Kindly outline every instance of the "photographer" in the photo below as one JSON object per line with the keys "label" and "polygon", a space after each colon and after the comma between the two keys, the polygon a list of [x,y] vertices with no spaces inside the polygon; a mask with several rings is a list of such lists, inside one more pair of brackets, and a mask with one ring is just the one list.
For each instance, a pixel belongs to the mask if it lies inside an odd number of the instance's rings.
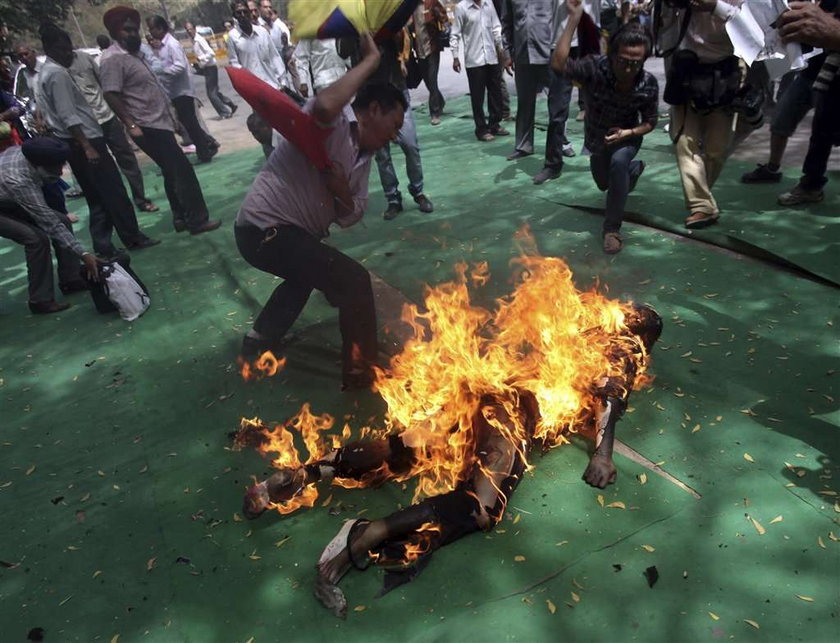
{"label": "photographer", "polygon": [[[676,147],[676,155],[689,216],[685,221],[686,228],[700,228],[715,223],[721,214],[711,190],[723,167],[732,143],[736,96],[742,95],[742,68],[725,28],[726,22],[740,11],[740,0],[665,0],[660,21],[671,23],[671,32],[678,31],[677,42],[672,51],[664,98],[671,106],[670,133]],[[757,112],[756,120],[760,119],[760,100]]]}

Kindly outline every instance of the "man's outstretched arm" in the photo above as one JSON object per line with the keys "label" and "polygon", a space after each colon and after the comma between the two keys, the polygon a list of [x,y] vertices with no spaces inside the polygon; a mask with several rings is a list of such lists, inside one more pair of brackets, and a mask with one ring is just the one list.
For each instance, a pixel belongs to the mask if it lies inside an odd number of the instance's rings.
{"label": "man's outstretched arm", "polygon": [[566,0],[566,5],[569,16],[565,29],[558,40],[551,61],[551,66],[556,72],[561,73],[565,72],[566,64],[570,51],[572,39],[581,19],[583,11],[582,0]]}
{"label": "man's outstretched arm", "polygon": [[327,125],[333,123],[343,109],[352,99],[366,81],[376,70],[380,63],[380,56],[378,48],[369,32],[361,35],[360,49],[362,56],[362,60],[341,78],[318,94],[313,111],[314,116],[318,122]]}

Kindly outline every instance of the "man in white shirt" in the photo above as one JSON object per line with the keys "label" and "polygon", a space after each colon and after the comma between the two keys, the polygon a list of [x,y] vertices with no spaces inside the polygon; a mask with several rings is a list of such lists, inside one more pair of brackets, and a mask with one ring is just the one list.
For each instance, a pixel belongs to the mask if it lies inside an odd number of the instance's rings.
{"label": "man in white shirt", "polygon": [[206,92],[209,100],[221,118],[226,119],[232,117],[238,107],[233,101],[219,91],[218,70],[215,53],[205,38],[198,33],[194,25],[190,22],[186,22],[184,27],[188,35],[193,40],[193,52],[196,57],[196,73],[204,77]]}
{"label": "man in white shirt", "polygon": [[264,27],[255,25],[251,21],[251,13],[245,0],[235,0],[231,7],[237,24],[229,33],[228,48],[230,65],[236,68],[244,68],[277,90],[282,86],[287,86],[286,78],[286,68],[281,55],[272,41],[268,32]]}
{"label": "man in white shirt", "polygon": [[142,249],[157,245],[159,241],[151,239],[140,231],[134,210],[116,166],[108,151],[101,128],[93,111],[67,70],[73,60],[74,51],[69,35],[58,27],[50,26],[41,30],[42,43],[48,58],[39,72],[36,100],[50,130],[70,146],[69,163],[82,189],[90,211],[90,232],[95,252],[103,257],[111,257],[118,253],[111,240],[114,228],[127,249]]}
{"label": "man in white shirt", "polygon": [[277,15],[273,8],[271,0],[260,0],[260,17],[257,23],[266,28],[269,32],[275,46],[282,55],[285,48],[291,44],[291,33],[288,27]]}
{"label": "man in white shirt", "polygon": [[310,97],[310,90],[314,90],[313,95],[335,82],[347,72],[349,61],[340,57],[337,51],[335,39],[316,40],[310,39],[301,39],[295,49],[294,58],[300,81],[300,94],[305,97]]}
{"label": "man in white shirt", "polygon": [[196,154],[200,163],[209,163],[218,151],[218,145],[201,126],[198,119],[192,82],[189,72],[189,64],[185,53],[179,42],[169,32],[169,24],[165,18],[155,14],[147,19],[147,26],[152,37],[161,41],[161,47],[154,52],[160,62],[160,67],[156,74],[166,90],[180,121],[196,148]]}
{"label": "man in white shirt", "polygon": [[[453,57],[453,69],[460,74],[462,46],[470,93],[473,116],[475,124],[475,134],[478,140],[485,142],[493,141],[496,136],[504,136],[510,134],[499,125],[502,118],[502,78],[499,63],[499,52],[503,52],[500,21],[492,3],[488,0],[461,0],[456,7],[451,29],[450,44]],[[485,92],[487,95],[489,122],[484,113],[484,102]]]}

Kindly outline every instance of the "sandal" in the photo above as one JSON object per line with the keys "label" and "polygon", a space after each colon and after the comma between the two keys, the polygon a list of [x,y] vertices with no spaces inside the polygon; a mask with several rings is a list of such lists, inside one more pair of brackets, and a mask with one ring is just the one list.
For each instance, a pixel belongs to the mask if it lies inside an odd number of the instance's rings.
{"label": "sandal", "polygon": [[697,229],[706,227],[717,222],[720,217],[720,213],[709,213],[697,212],[685,219],[685,227],[691,229]]}
{"label": "sandal", "polygon": [[336,557],[342,550],[346,549],[352,566],[360,571],[364,571],[369,565],[370,561],[369,557],[364,566],[360,565],[353,557],[352,553],[351,542],[354,535],[360,528],[370,523],[370,521],[365,519],[356,519],[354,520],[347,520],[337,534],[324,549],[317,563],[318,567]]}
{"label": "sandal", "polygon": [[137,204],[137,208],[141,211],[146,212],[155,212],[159,211],[159,207],[149,200],[147,199]]}

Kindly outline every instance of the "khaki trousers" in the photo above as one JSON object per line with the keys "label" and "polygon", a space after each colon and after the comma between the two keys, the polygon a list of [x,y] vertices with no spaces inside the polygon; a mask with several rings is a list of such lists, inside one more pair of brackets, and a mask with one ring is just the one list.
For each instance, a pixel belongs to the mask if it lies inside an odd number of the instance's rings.
{"label": "khaki trousers", "polygon": [[711,190],[720,174],[726,159],[730,152],[733,135],[732,129],[734,114],[724,108],[714,110],[707,114],[698,113],[691,105],[671,106],[671,121],[670,132],[672,139],[678,137],[675,142],[677,162],[681,177],[686,207],[689,214],[699,213],[716,214],[720,212]]}

